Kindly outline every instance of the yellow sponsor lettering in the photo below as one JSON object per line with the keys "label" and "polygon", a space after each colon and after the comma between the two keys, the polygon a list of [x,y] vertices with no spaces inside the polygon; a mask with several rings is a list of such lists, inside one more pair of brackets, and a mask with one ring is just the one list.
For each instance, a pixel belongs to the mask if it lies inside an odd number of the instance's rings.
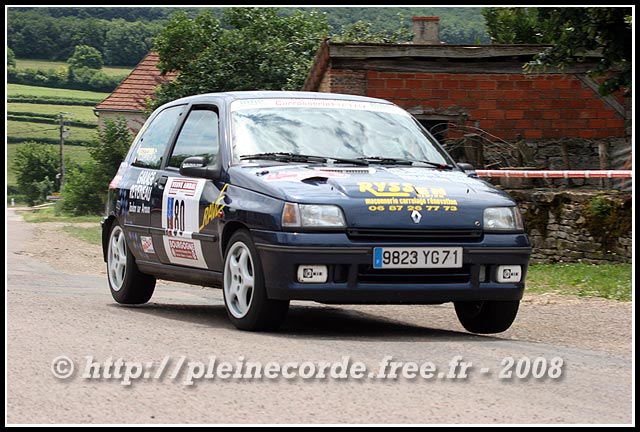
{"label": "yellow sponsor lettering", "polygon": [[446,196],[446,193],[445,189],[441,188],[431,188],[431,195],[434,197],[442,197]]}
{"label": "yellow sponsor lettering", "polygon": [[215,202],[211,203],[204,211],[202,224],[200,225],[199,230],[202,231],[209,223],[217,218],[220,213],[226,206],[223,201],[226,196],[224,194],[228,184],[225,184],[221,190],[219,195]]}
{"label": "yellow sponsor lettering", "polygon": [[388,184],[385,182],[376,182],[372,183],[368,182],[358,182],[359,192],[368,193],[376,197],[409,197],[414,189],[412,185],[408,183],[402,183],[393,182]]}
{"label": "yellow sponsor lettering", "polygon": [[422,197],[429,196],[429,189],[426,187],[416,186],[415,189],[418,195]]}

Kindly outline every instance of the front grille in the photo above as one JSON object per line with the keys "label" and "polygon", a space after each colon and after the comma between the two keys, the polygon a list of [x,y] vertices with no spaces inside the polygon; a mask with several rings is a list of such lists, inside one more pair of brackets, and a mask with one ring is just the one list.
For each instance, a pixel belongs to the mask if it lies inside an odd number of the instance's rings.
{"label": "front grille", "polygon": [[402,283],[415,284],[433,285],[455,283],[468,283],[470,280],[470,264],[467,264],[460,268],[432,269],[375,269],[370,265],[358,265],[358,282],[365,283],[394,284]]}
{"label": "front grille", "polygon": [[411,242],[480,242],[482,239],[482,231],[478,230],[400,230],[378,229],[366,229],[352,228],[347,230],[347,234],[350,239],[356,241],[379,241],[379,240]]}

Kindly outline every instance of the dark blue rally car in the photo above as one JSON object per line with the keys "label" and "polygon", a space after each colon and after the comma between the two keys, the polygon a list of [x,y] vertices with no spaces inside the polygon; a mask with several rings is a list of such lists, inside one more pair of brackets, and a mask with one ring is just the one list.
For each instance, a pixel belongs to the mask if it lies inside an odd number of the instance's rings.
{"label": "dark blue rally car", "polygon": [[408,112],[385,100],[348,95],[298,92],[233,92],[205,94],[178,99],[155,110],[138,134],[110,186],[107,214],[103,221],[103,247],[111,293],[119,304],[141,304],[151,299],[157,278],[222,288],[228,316],[236,327],[247,330],[275,330],[284,319],[291,299],[340,304],[375,303],[402,304],[436,304],[453,301],[459,321],[469,332],[492,333],[507,330],[515,318],[522,295],[531,249],[517,205],[509,196],[457,165],[433,137]]}

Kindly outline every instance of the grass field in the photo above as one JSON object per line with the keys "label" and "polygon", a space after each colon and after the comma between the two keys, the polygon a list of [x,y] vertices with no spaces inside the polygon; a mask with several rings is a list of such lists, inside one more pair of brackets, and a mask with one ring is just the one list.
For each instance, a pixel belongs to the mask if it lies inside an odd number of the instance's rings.
{"label": "grass field", "polygon": [[[16,59],[16,67],[20,69],[28,68],[45,70],[52,69],[56,70],[69,67],[66,62],[56,62],[44,60],[26,59]],[[105,66],[101,69],[106,75],[117,76],[121,76],[128,75],[133,68],[124,66],[120,67],[114,66]]]}
{"label": "grass field", "polygon": [[[16,185],[16,174],[13,167],[16,151],[23,142],[45,140],[50,141],[49,146],[59,153],[59,130],[57,122],[53,118],[50,124],[25,121],[6,120],[7,136],[6,154],[7,174],[7,185]],[[67,143],[89,142],[97,140],[97,118],[93,113],[93,106],[62,105],[23,103],[8,103],[7,111],[24,113],[54,115],[64,111],[70,114],[66,117],[70,120],[78,120],[95,124],[95,129],[70,126],[71,134],[67,139]],[[93,100],[97,104],[109,95],[104,93],[30,86],[14,84],[7,84],[7,97],[20,95],[42,97],[56,97],[66,99]],[[81,163],[90,159],[88,151],[86,147],[75,145],[65,145],[65,157]]]}
{"label": "grass field", "polygon": [[92,107],[88,106],[63,105],[41,104],[14,103],[7,103],[7,111],[11,113],[15,112],[19,113],[42,114],[56,114],[60,112],[70,113],[66,117],[72,120],[77,120],[89,123],[93,123],[97,126],[98,119],[95,115]]}
{"label": "grass field", "polygon": [[95,222],[97,228],[100,228],[99,224],[102,216],[74,216],[60,215],[56,214],[55,206],[49,206],[37,210],[21,211],[17,211],[24,219],[27,222],[37,223],[46,222],[54,222],[77,223]]}
{"label": "grass field", "polygon": [[30,86],[18,84],[7,84],[6,90],[8,98],[9,97],[20,95],[26,96],[49,97],[76,99],[81,99],[94,100],[97,104],[106,98],[110,93],[62,89],[43,87]]}
{"label": "grass field", "polygon": [[[19,147],[20,143],[6,145],[7,183],[9,185],[16,185],[16,174],[14,168],[14,163],[16,151]],[[64,149],[65,159],[69,159],[81,163],[89,160],[90,156],[87,147],[81,146],[65,146]],[[42,144],[51,148],[59,155],[59,145]]]}
{"label": "grass field", "polygon": [[[59,139],[59,128],[57,122],[52,121],[51,124],[45,123],[35,123],[10,120],[6,122],[7,128],[7,136],[19,138],[24,141],[37,141],[43,139],[52,139],[57,142]],[[67,139],[76,143],[80,141],[85,142],[93,141],[97,139],[97,124],[96,129],[92,129],[81,127],[70,127],[71,134]]]}
{"label": "grass field", "polygon": [[574,295],[584,297],[600,297],[624,301],[632,301],[632,264],[608,265],[594,265],[573,263],[557,264],[533,265],[529,267],[526,282],[526,293],[545,293],[549,292],[568,295]]}
{"label": "grass field", "polygon": [[101,228],[97,222],[95,227],[83,227],[69,226],[63,227],[63,230],[72,236],[80,239],[94,245],[102,245]]}

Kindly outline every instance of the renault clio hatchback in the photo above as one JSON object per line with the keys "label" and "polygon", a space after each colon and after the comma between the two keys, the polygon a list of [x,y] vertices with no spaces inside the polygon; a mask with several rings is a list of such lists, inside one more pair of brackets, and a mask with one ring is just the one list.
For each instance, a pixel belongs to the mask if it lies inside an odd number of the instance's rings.
{"label": "renault clio hatchback", "polygon": [[111,295],[120,304],[143,304],[151,299],[157,278],[221,288],[228,317],[237,328],[247,330],[274,330],[284,321],[291,299],[336,304],[439,304],[452,301],[461,324],[472,333],[504,332],[514,321],[523,292],[531,248],[519,210],[511,197],[457,165],[441,146],[408,112],[385,100],[321,92],[220,92],[187,97],[165,104],[153,112],[136,137],[127,156],[109,186],[107,213],[102,222],[103,249]]}

